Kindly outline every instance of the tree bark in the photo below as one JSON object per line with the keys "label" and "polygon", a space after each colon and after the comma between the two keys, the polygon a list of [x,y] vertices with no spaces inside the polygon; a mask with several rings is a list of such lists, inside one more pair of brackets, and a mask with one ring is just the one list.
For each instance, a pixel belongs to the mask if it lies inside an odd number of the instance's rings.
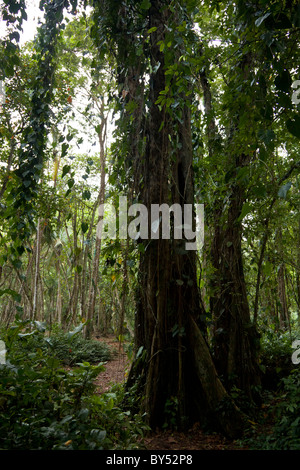
{"label": "tree bark", "polygon": [[215,271],[212,283],[211,309],[214,323],[214,356],[217,369],[226,387],[230,388],[234,385],[245,392],[250,399],[254,398],[253,391],[253,386],[260,384],[260,374],[257,361],[258,343],[259,337],[251,321],[244,275],[241,240],[241,225],[238,221],[244,201],[243,189],[236,183],[232,189],[227,216],[225,220],[216,214],[215,230],[212,248],[212,260]]}

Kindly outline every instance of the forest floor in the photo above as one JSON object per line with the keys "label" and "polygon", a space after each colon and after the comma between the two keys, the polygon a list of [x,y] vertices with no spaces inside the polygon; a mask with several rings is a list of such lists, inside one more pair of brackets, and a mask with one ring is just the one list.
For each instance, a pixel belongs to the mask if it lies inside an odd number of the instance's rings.
{"label": "forest floor", "polygon": [[[145,437],[144,444],[147,450],[168,450],[172,451],[193,450],[247,450],[247,447],[241,447],[237,442],[228,440],[223,436],[216,434],[208,434],[204,432],[199,425],[195,425],[192,429],[185,433],[168,430],[152,433]],[[96,385],[98,393],[104,393],[109,391],[114,384],[125,382],[126,378],[126,374],[130,366],[130,362],[123,346],[117,340],[114,335],[105,337],[101,337],[100,341],[108,345],[112,352],[112,359],[106,363],[104,372],[99,375],[96,381]]]}

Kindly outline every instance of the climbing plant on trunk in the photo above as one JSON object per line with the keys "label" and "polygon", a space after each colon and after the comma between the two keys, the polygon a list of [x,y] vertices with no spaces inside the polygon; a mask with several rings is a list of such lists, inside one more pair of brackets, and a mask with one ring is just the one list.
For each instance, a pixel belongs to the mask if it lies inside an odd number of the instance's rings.
{"label": "climbing plant on trunk", "polygon": [[36,220],[36,203],[40,180],[43,173],[47,140],[47,134],[51,120],[50,106],[53,95],[54,77],[56,66],[56,51],[57,39],[62,27],[64,11],[69,5],[68,0],[59,0],[54,3],[49,1],[41,2],[41,7],[44,11],[45,19],[39,30],[35,48],[37,64],[37,73],[32,90],[30,119],[23,133],[23,137],[18,156],[18,166],[13,173],[17,183],[11,189],[7,200],[9,204],[4,215],[10,220],[9,232],[12,240],[11,253],[13,261],[18,264],[20,256],[25,250],[26,240],[35,229]]}

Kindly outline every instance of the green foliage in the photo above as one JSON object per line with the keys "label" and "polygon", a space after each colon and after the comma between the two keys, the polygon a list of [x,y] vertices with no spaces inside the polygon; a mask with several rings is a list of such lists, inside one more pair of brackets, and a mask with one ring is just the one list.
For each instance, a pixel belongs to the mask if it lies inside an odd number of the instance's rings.
{"label": "green foliage", "polygon": [[293,367],[293,364],[291,359],[293,351],[292,346],[292,340],[290,334],[286,332],[283,332],[279,334],[269,329],[268,329],[262,337],[261,343],[260,366],[263,374],[262,378],[264,386],[268,389],[275,390],[282,384],[281,380],[289,375]]}
{"label": "green foliage", "polygon": [[[83,323],[71,332],[63,332],[59,326],[52,328],[51,333],[47,334],[45,325],[38,322],[26,322],[23,326],[22,332],[18,332],[18,342],[11,344],[10,348],[17,348],[18,354],[25,354],[37,351],[41,351],[45,354],[51,355],[61,362],[66,365],[73,365],[79,362],[87,362],[94,364],[111,359],[111,352],[106,345],[96,340],[85,340],[82,334]],[[17,326],[17,331],[20,329]]]}
{"label": "green foliage", "polygon": [[88,397],[94,387],[93,380],[104,369],[102,365],[92,366],[87,363],[82,363],[72,371],[68,372],[62,368],[60,363],[56,357],[47,354],[40,348],[27,351],[19,344],[29,340],[31,333],[15,333],[20,331],[20,327],[12,327],[4,339],[9,347],[7,365],[2,365],[0,370],[1,380],[0,394],[1,406],[1,449],[47,449],[68,448],[68,441],[72,441],[72,448],[83,448],[92,446],[93,441],[96,448],[102,448],[105,432],[98,434],[93,431],[93,420],[87,408]]}
{"label": "green foliage", "polygon": [[177,429],[178,421],[178,398],[176,397],[170,397],[170,398],[166,400],[165,407],[164,406],[165,421],[163,425],[164,430],[165,429],[169,428],[173,429]]}
{"label": "green foliage", "polygon": [[18,2],[9,0],[2,0],[0,7],[1,20],[6,23],[7,29],[7,33],[6,37],[1,39],[0,44],[0,79],[13,75],[15,66],[17,65],[19,61],[17,53],[19,49],[20,32],[22,31],[22,26],[23,20],[27,21],[26,2],[22,0]]}
{"label": "green foliage", "polygon": [[92,364],[99,362],[108,361],[111,357],[111,353],[107,346],[95,340],[88,340],[84,339],[81,333],[70,336],[70,333],[65,333],[60,328],[55,332],[51,333],[49,337],[35,331],[33,335],[28,337],[23,337],[24,341],[20,348],[25,351],[29,351],[32,349],[41,349],[45,351],[48,351],[65,364],[70,366],[80,362],[88,361]]}
{"label": "green foliage", "polygon": [[[15,264],[20,262],[20,254],[25,251],[26,240],[30,237],[35,227],[37,214],[36,201],[40,189],[39,184],[43,174],[46,157],[46,151],[48,135],[51,125],[51,110],[50,106],[53,99],[54,75],[56,67],[56,47],[57,39],[63,27],[63,9],[69,6],[68,1],[62,0],[56,2],[44,1],[40,3],[40,8],[44,10],[45,22],[38,28],[38,32],[34,47],[34,59],[36,63],[36,72],[30,86],[30,111],[27,124],[23,122],[21,144],[17,150],[18,162],[13,172],[14,184],[8,188],[8,194],[6,212],[5,216],[9,222],[9,227],[11,247],[11,255]],[[21,9],[22,18],[25,18],[25,3],[21,1],[21,5],[15,5],[11,12],[15,13]],[[16,21],[8,17],[7,21]],[[72,6],[76,5],[72,1]],[[14,57],[18,57],[15,52]]]}
{"label": "green foliage", "polygon": [[[247,394],[242,390],[235,386],[233,386],[230,390],[229,394],[232,399],[237,407],[246,415],[248,420],[256,419],[257,411],[257,406],[255,402],[250,400]],[[252,387],[252,391],[257,403],[261,398],[263,390],[260,386],[255,386],[257,387]]]}
{"label": "green foliage", "polygon": [[137,399],[135,387],[131,388],[130,390],[126,390],[124,386],[120,384],[116,384],[112,388],[110,392],[103,395],[95,395],[92,397],[91,404],[93,411],[102,423],[103,419],[106,423],[106,429],[108,436],[112,436],[115,441],[111,440],[110,446],[116,449],[134,449],[143,448],[143,436],[151,429],[145,424],[144,416],[138,412],[136,402]]}
{"label": "green foliage", "polygon": [[300,369],[298,368],[293,370],[288,377],[282,379],[282,392],[277,398],[271,407],[268,414],[272,416],[272,422],[267,427],[263,428],[259,436],[255,435],[247,443],[251,450],[300,450]]}
{"label": "green foliage", "polygon": [[284,393],[282,399],[279,403],[277,411],[278,415],[276,423],[273,432],[273,436],[267,440],[268,444],[267,448],[273,449],[292,450],[300,450],[300,370],[298,368],[293,370],[289,377],[283,379]]}
{"label": "green foliage", "polygon": [[92,365],[88,362],[77,363],[72,370],[66,370],[56,356],[41,347],[24,348],[24,342],[32,346],[37,336],[36,332],[27,331],[28,323],[19,322],[8,329],[1,336],[5,342],[8,351],[6,364],[0,366],[0,448],[12,450],[60,450],[64,449],[85,450],[117,448],[122,449],[137,447],[137,439],[142,437],[144,430],[141,420],[122,410],[120,403],[123,394],[117,391],[99,396],[95,394],[95,380],[105,369],[103,364]]}

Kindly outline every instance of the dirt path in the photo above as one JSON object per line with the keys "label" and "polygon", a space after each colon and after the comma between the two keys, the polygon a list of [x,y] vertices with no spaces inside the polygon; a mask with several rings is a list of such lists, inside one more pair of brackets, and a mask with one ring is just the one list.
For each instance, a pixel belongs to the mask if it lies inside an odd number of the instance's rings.
{"label": "dirt path", "polygon": [[129,366],[129,361],[127,355],[124,351],[124,347],[116,340],[115,336],[111,336],[107,337],[102,337],[101,342],[105,343],[111,349],[112,355],[112,359],[105,364],[105,371],[101,373],[96,381],[97,390],[100,393],[108,392],[112,386],[117,383],[125,382],[126,378],[126,374]]}

